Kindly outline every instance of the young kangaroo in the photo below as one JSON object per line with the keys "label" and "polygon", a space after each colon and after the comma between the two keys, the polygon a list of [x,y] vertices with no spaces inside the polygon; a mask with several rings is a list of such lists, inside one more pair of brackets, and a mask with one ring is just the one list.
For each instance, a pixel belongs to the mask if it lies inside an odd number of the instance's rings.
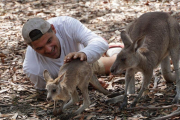
{"label": "young kangaroo", "polygon": [[[117,58],[111,68],[112,75],[113,74],[119,75],[122,71],[126,69],[125,82],[125,92],[121,108],[127,107],[127,93],[129,84],[134,84],[135,77],[135,73],[139,71],[143,73],[143,80],[141,88],[139,93],[131,105],[131,107],[134,107],[143,93],[147,88],[153,74],[153,69],[157,67],[159,63],[161,65],[162,73],[164,77],[167,81],[176,81],[176,91],[177,93],[173,101],[177,103],[180,98],[180,91],[179,68],[179,55],[180,33],[180,27],[177,21],[172,17],[168,14],[163,12],[150,12],[142,15],[136,20],[129,24],[125,31],[121,32],[121,38],[125,46],[123,50],[118,54]],[[175,74],[171,73],[170,66],[170,56],[173,63]]]}
{"label": "young kangaroo", "polygon": [[[54,80],[51,77],[47,70],[44,71],[44,76],[46,83],[47,81],[46,88],[48,93],[47,94],[47,100],[54,100],[54,107],[53,112],[56,116],[56,114],[62,112],[66,112],[63,110],[69,107],[74,103],[78,102],[79,99],[78,94],[76,89],[77,87],[80,89],[84,99],[83,100],[83,104],[79,109],[74,112],[74,114],[79,114],[90,105],[90,101],[88,93],[88,88],[89,82],[97,89],[104,94],[109,94],[109,91],[105,90],[101,85],[93,73],[91,66],[85,61],[81,61],[78,59],[77,59],[63,65],[60,69],[59,73],[59,77]],[[63,102],[63,104],[58,112],[56,109],[56,103],[58,100],[62,100]]]}

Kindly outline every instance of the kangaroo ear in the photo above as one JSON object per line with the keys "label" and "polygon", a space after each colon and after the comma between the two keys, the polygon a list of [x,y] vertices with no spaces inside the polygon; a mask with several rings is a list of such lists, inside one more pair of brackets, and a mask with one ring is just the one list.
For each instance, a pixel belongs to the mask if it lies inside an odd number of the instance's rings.
{"label": "kangaroo ear", "polygon": [[59,77],[55,79],[54,83],[56,84],[60,84],[58,83],[60,82],[64,79],[65,75],[65,71],[63,74],[59,75]]}
{"label": "kangaroo ear", "polygon": [[124,44],[125,48],[127,48],[132,45],[133,42],[132,41],[129,35],[124,31],[121,32],[121,37],[122,41]]}
{"label": "kangaroo ear", "polygon": [[52,78],[47,70],[44,70],[43,76],[46,82],[49,82],[47,81],[52,80]]}
{"label": "kangaroo ear", "polygon": [[134,41],[132,47],[133,45],[133,50],[136,52],[138,48],[140,48],[143,43],[144,39],[144,36],[141,36]]}

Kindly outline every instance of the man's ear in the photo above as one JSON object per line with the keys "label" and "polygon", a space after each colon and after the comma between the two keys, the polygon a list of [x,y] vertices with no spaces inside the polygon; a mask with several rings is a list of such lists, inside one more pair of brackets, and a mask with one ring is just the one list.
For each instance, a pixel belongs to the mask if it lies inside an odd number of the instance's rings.
{"label": "man's ear", "polygon": [[56,30],[53,24],[51,24],[51,27],[54,33],[56,34]]}
{"label": "man's ear", "polygon": [[43,76],[46,82],[49,82],[47,81],[52,80],[52,78],[47,70],[44,70]]}

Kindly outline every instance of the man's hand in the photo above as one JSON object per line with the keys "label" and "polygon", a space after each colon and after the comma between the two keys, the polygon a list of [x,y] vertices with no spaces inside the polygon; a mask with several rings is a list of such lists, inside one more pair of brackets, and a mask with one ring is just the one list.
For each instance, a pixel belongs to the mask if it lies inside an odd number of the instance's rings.
{"label": "man's hand", "polygon": [[85,53],[81,52],[71,52],[73,53],[69,53],[69,54],[65,56],[64,63],[70,62],[72,59],[77,59],[78,58],[82,61],[88,60],[87,59],[87,57]]}

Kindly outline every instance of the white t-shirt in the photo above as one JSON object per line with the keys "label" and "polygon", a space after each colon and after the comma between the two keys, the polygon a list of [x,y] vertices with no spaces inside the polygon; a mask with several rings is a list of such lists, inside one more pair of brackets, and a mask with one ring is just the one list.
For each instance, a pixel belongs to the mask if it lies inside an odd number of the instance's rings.
{"label": "white t-shirt", "polygon": [[60,42],[61,46],[61,54],[60,58],[56,59],[49,58],[42,55],[34,51],[31,46],[28,46],[27,49],[25,59],[23,65],[23,69],[25,73],[30,79],[31,82],[34,83],[34,87],[37,89],[45,89],[46,82],[44,80],[43,76],[43,72],[46,68],[48,70],[52,77],[52,78],[56,78],[58,76],[59,68],[63,65],[64,61],[64,57],[68,54],[72,52],[84,52],[87,56],[87,60],[90,64],[96,61],[100,58],[103,53],[105,53],[108,48],[108,43],[101,37],[97,35],[91,31],[80,22],[77,20],[73,18],[66,16],[62,16],[60,17],[56,17],[48,20],[49,23],[53,24],[56,30],[56,35]]}

